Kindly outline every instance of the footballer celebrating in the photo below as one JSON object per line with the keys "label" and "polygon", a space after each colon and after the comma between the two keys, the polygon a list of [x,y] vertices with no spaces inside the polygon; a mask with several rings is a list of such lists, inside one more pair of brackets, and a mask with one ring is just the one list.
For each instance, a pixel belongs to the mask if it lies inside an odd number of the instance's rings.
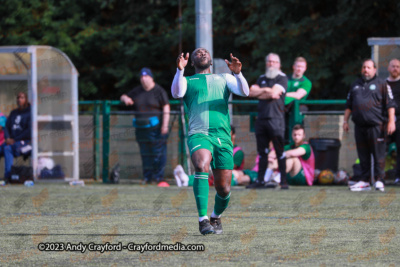
{"label": "footballer celebrating", "polygon": [[[193,189],[199,216],[199,232],[204,235],[213,233],[218,234],[222,233],[221,215],[227,207],[230,199],[230,193],[232,170],[234,166],[233,157],[233,147],[230,134],[230,118],[228,108],[228,100],[231,93],[245,97],[249,96],[249,85],[241,73],[242,63],[230,53],[231,61],[225,60],[233,74],[211,74],[212,59],[209,52],[203,48],[196,48],[191,55],[191,64],[195,69],[195,76],[184,77],[184,71],[189,59],[189,53],[179,55],[177,59],[177,71],[171,89],[173,98],[182,98],[188,114],[189,122],[188,144],[195,171],[195,177],[193,185]],[[214,209],[209,220],[207,215],[209,188],[208,176],[210,165],[214,175],[214,184],[216,191]]]}

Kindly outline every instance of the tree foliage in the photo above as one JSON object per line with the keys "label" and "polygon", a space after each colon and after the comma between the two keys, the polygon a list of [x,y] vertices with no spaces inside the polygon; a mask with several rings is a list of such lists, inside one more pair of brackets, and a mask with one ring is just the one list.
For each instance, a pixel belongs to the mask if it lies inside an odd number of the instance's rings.
{"label": "tree foliage", "polygon": [[[66,1],[46,0],[17,1],[3,0],[0,8],[1,22],[0,45],[49,45],[59,48],[69,56],[80,73],[79,86],[81,99],[118,99],[120,95],[139,83],[138,74],[142,67],[150,67],[153,71],[156,81],[169,91],[176,68],[175,60],[178,54],[179,37],[178,0],[146,0],[140,1],[118,0],[70,0]],[[227,58],[231,52],[243,62],[243,72],[251,85],[265,69],[264,57],[270,52],[278,53],[281,57],[283,71],[290,75],[294,57],[303,56],[308,60],[308,69],[306,74],[314,84],[310,97],[314,99],[344,98],[350,84],[359,72],[362,58],[370,57],[371,49],[367,44],[367,37],[394,37],[400,35],[400,2],[393,0],[370,1],[342,0],[330,0],[326,1],[308,0],[265,1],[261,0],[236,1],[231,0],[213,0],[213,11],[214,57]],[[182,0],[182,18],[183,50],[190,53],[195,47],[195,0]],[[193,74],[193,69],[187,67],[186,74]]]}

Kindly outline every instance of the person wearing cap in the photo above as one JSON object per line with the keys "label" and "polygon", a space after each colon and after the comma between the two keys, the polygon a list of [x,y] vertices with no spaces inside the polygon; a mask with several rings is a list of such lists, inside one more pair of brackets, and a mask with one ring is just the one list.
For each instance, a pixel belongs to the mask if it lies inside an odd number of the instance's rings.
{"label": "person wearing cap", "polygon": [[123,94],[119,99],[127,106],[131,106],[135,113],[135,117],[133,120],[133,125],[136,129],[136,140],[139,144],[142,161],[143,171],[143,184],[150,183],[153,181],[157,182],[159,186],[166,186],[164,179],[164,171],[166,163],[166,155],[167,149],[166,145],[169,128],[168,128],[170,113],[170,107],[167,93],[161,86],[155,83],[152,72],[149,68],[142,68],[140,72],[140,79],[141,85],[134,88],[126,94]]}

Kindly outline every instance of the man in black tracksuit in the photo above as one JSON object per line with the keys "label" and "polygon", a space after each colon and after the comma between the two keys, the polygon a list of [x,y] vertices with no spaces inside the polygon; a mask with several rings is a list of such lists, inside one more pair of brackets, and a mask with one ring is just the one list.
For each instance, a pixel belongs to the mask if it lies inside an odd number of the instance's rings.
{"label": "man in black tracksuit", "polygon": [[394,183],[397,185],[400,185],[400,61],[397,59],[392,59],[389,63],[388,69],[389,75],[386,81],[388,85],[391,89],[393,93],[394,100],[397,106],[395,111],[396,121],[396,131],[392,136],[391,141],[396,143],[397,150],[396,163],[396,178]]}
{"label": "man in black tracksuit", "polygon": [[284,132],[285,128],[284,109],[284,103],[288,82],[286,75],[280,71],[280,59],[277,54],[271,53],[266,57],[266,73],[258,78],[257,84],[251,86],[250,91],[250,97],[256,97],[260,100],[258,104],[258,115],[256,123],[256,132],[257,148],[259,156],[259,163],[258,178],[256,182],[249,185],[245,188],[265,188],[264,177],[268,163],[269,143],[272,141],[277,156],[279,168],[281,175],[281,189],[288,189],[286,177],[286,161],[284,151]]}
{"label": "man in black tracksuit", "polygon": [[353,84],[348,95],[346,105],[343,128],[347,133],[349,129],[348,120],[352,113],[352,119],[355,125],[355,139],[362,172],[361,177],[361,181],[349,187],[351,191],[359,191],[370,190],[370,181],[371,155],[373,155],[374,161],[375,188],[380,191],[384,191],[384,183],[383,185],[386,145],[385,141],[386,135],[386,130],[389,135],[395,131],[395,110],[396,104],[393,99],[393,95],[385,80],[381,79],[376,76],[376,66],[372,59],[368,59],[363,62],[362,69],[362,77],[356,80]]}

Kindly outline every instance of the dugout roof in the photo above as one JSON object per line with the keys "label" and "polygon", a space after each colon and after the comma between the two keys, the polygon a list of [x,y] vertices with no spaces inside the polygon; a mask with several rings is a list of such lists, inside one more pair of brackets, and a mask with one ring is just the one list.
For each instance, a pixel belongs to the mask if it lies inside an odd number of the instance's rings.
{"label": "dugout roof", "polygon": [[[19,92],[26,92],[31,105],[32,133],[32,151],[31,162],[36,179],[45,178],[41,174],[41,159],[53,161],[55,165],[59,165],[67,180],[79,179],[79,160],[78,109],[78,73],[75,67],[67,55],[56,48],[48,46],[2,46],[0,50],[0,111],[8,116],[11,111],[16,108],[16,97]],[[54,179],[58,177],[50,178],[45,179]]]}

